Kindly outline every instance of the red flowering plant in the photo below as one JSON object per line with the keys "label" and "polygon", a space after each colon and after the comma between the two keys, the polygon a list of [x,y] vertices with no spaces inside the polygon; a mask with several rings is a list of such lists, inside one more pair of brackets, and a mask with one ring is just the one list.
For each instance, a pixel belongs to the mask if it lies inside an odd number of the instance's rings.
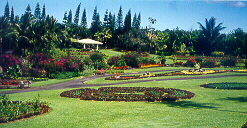
{"label": "red flowering plant", "polygon": [[191,57],[191,58],[187,60],[187,62],[183,65],[190,67],[194,67],[194,65],[198,63],[198,62],[195,57]]}
{"label": "red flowering plant", "polygon": [[118,56],[114,56],[110,58],[109,58],[107,62],[110,66],[120,67],[125,66],[126,66],[126,64],[123,58],[122,58]]}
{"label": "red flowering plant", "polygon": [[38,53],[34,55],[30,55],[28,58],[29,62],[33,64],[30,66],[34,69],[41,71],[45,70],[48,73],[46,74],[50,74],[62,72],[76,72],[81,71],[83,70],[82,66],[83,64],[81,60],[74,57],[69,56],[65,58],[53,58],[49,55],[41,53]]}
{"label": "red flowering plant", "polygon": [[7,54],[9,55],[4,55],[0,56],[0,64],[3,69],[3,72],[8,73],[6,74],[13,77],[17,77],[22,74],[23,66],[22,60],[19,58],[11,54]]}
{"label": "red flowering plant", "polygon": [[141,63],[140,57],[142,57],[142,55],[136,52],[129,52],[123,55],[122,56],[125,61],[127,66],[132,66],[130,67],[138,68],[140,63]]}
{"label": "red flowering plant", "polygon": [[207,60],[203,62],[202,61],[201,67],[209,68],[213,68],[217,66],[216,61],[214,60]]}
{"label": "red flowering plant", "polygon": [[37,53],[34,55],[30,55],[27,57],[29,62],[32,63],[32,68],[41,69],[45,68],[44,67],[44,62],[50,59],[52,59],[52,57],[50,55],[41,53]]}

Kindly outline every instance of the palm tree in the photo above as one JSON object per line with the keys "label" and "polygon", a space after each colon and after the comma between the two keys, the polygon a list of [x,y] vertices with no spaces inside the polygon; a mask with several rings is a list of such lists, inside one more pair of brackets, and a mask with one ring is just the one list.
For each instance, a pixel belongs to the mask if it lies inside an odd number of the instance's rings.
{"label": "palm tree", "polygon": [[199,21],[198,23],[200,26],[202,33],[204,37],[204,44],[200,44],[203,45],[204,45],[206,49],[205,48],[205,53],[203,54],[207,55],[210,55],[212,51],[216,50],[214,49],[217,44],[217,39],[218,39],[220,35],[220,31],[226,28],[227,27],[222,27],[222,24],[224,23],[219,23],[216,27],[216,18],[212,17],[208,20],[207,18],[205,21],[206,23],[204,27]]}

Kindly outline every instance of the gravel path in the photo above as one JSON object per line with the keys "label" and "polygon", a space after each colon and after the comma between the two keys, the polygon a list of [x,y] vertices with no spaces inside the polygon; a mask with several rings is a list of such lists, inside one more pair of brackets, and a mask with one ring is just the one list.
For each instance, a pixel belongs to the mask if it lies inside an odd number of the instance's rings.
{"label": "gravel path", "polygon": [[[21,89],[8,91],[0,92],[0,94],[8,94],[19,93],[36,91],[47,90],[61,89],[72,88],[80,88],[98,86],[106,86],[122,84],[135,83],[145,82],[156,81],[174,80],[181,80],[198,79],[216,78],[221,78],[226,77],[224,78],[230,77],[243,76],[247,76],[247,74],[244,74],[240,75],[230,75],[214,76],[210,76],[194,77],[190,77],[172,78],[167,78],[151,80],[147,80],[143,79],[138,81],[123,81],[115,83],[101,84],[87,84],[84,82],[91,80],[99,78],[113,76],[111,75],[102,75],[86,77],[73,80],[61,83],[54,84],[45,86],[37,87],[33,87],[25,89]],[[131,74],[141,74],[139,73],[128,73]],[[121,75],[129,75],[125,73]],[[167,71],[169,70],[165,70],[163,71]],[[158,71],[154,71],[152,72],[156,72]],[[169,71],[171,71],[170,69]]]}

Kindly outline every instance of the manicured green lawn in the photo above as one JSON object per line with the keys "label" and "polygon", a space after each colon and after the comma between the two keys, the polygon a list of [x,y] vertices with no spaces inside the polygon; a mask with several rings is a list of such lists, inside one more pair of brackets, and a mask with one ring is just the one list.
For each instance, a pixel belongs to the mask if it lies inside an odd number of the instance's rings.
{"label": "manicured green lawn", "polygon": [[196,98],[175,102],[115,102],[93,101],[82,101],[78,99],[66,98],[60,97],[59,94],[64,91],[70,89],[41,91],[16,94],[11,94],[10,98],[14,100],[23,100],[34,99],[39,93],[42,99],[43,100],[49,102],[52,108],[51,112],[43,116],[39,116],[29,120],[19,121],[13,123],[0,125],[0,127],[16,127],[20,128],[33,127],[41,128],[60,127],[68,128],[73,127],[83,128],[102,127],[135,127],[139,128],[148,127],[158,127],[156,128],[164,127],[168,128],[173,127],[194,128],[198,127],[209,128],[213,128],[217,127],[222,128],[237,128],[242,126],[247,120],[247,102],[247,97],[246,90],[228,90],[208,89],[199,87],[199,85],[207,83],[226,82],[246,82],[247,76],[242,76],[240,77],[217,78],[203,79],[181,80],[173,81],[175,80],[157,81],[118,85],[116,86],[127,87],[155,87],[176,88],[183,89],[196,93]]}
{"label": "manicured green lawn", "polygon": [[114,50],[106,49],[100,49],[99,51],[105,54],[111,56],[109,57],[114,56],[119,56],[123,54],[124,54],[124,52],[112,51]]}

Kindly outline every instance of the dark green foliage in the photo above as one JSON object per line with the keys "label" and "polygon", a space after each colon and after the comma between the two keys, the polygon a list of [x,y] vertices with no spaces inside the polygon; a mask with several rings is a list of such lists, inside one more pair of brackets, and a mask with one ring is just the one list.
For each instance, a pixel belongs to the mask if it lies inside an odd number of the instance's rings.
{"label": "dark green foliage", "polygon": [[123,28],[123,15],[122,8],[121,5],[117,16],[116,27],[118,30],[122,30]]}
{"label": "dark green foliage", "polygon": [[10,15],[9,5],[7,1],[6,7],[5,5],[4,17],[7,17],[5,18],[9,19]]}
{"label": "dark green foliage", "polygon": [[199,63],[201,64],[203,60],[203,59],[199,57],[194,60],[198,61],[196,62]]}
{"label": "dark green foliage", "polygon": [[125,61],[127,66],[130,66],[134,68],[138,68],[140,63],[141,63],[140,59],[139,59],[141,56],[142,55],[135,52],[129,52],[124,55],[123,56],[123,57]]}
{"label": "dark green foliage", "polygon": [[201,67],[209,68],[213,68],[217,66],[215,61],[209,60],[205,60],[207,61],[203,61],[201,64]]}
{"label": "dark green foliage", "polygon": [[76,11],[74,18],[74,23],[78,25],[79,19],[80,9],[81,3],[80,3],[77,8]]}
{"label": "dark green foliage", "polygon": [[51,74],[51,78],[56,79],[66,79],[74,77],[82,76],[82,73],[78,72],[62,72],[55,74]]}
{"label": "dark green foliage", "polygon": [[14,14],[14,10],[13,6],[12,6],[10,18],[10,22],[13,23],[14,23],[15,18],[14,20],[15,17]]}
{"label": "dark green foliage", "polygon": [[131,12],[130,9],[126,15],[124,22],[124,32],[129,32],[131,29]]}
{"label": "dark green foliage", "polygon": [[205,55],[210,55],[213,50],[214,52],[214,48],[215,48],[217,43],[216,43],[218,38],[220,37],[220,31],[226,28],[227,27],[222,27],[222,24],[224,23],[221,23],[216,26],[216,18],[212,17],[208,20],[209,19],[205,19],[205,26],[204,26],[200,23],[198,21],[198,25],[199,24],[202,31],[202,33],[204,37],[202,37],[203,39],[201,43],[205,43],[201,45],[205,46],[204,47],[203,50]]}
{"label": "dark green foliage", "polygon": [[41,17],[43,20],[46,16],[46,12],[45,3],[43,6]]}
{"label": "dark green foliage", "polygon": [[234,67],[236,66],[237,62],[237,60],[233,58],[228,58],[230,59],[226,59],[221,62],[221,65],[225,66]]}
{"label": "dark green foliage", "polygon": [[111,66],[119,67],[126,66],[126,64],[125,60],[121,57],[117,56],[114,56],[108,59],[108,64]]}
{"label": "dark green foliage", "polygon": [[85,8],[82,15],[81,26],[84,28],[88,27],[87,26],[87,21],[86,12]]}
{"label": "dark green foliage", "polygon": [[97,11],[97,7],[95,7],[94,12],[92,18],[92,20],[90,30],[93,36],[96,35],[94,34],[101,30],[101,25],[100,16],[98,12]]}
{"label": "dark green foliage", "polygon": [[72,23],[72,11],[70,9],[68,16],[67,23]]}
{"label": "dark green foliage", "polygon": [[67,23],[68,20],[67,11],[65,11],[63,19],[63,23]]}
{"label": "dark green foliage", "polygon": [[135,12],[134,17],[132,23],[132,28],[137,29],[138,29],[140,28],[141,16],[139,12],[138,18]]}
{"label": "dark green foliage", "polygon": [[242,90],[246,90],[247,88],[247,83],[231,83],[227,82],[225,83],[212,83],[201,85],[199,86],[202,87],[208,88],[219,89],[229,89]]}
{"label": "dark green foliage", "polygon": [[41,11],[39,3],[37,3],[35,10],[34,16],[40,19],[41,17]]}
{"label": "dark green foliage", "polygon": [[27,14],[31,15],[31,8],[29,4],[28,5],[26,9],[25,14]]}

